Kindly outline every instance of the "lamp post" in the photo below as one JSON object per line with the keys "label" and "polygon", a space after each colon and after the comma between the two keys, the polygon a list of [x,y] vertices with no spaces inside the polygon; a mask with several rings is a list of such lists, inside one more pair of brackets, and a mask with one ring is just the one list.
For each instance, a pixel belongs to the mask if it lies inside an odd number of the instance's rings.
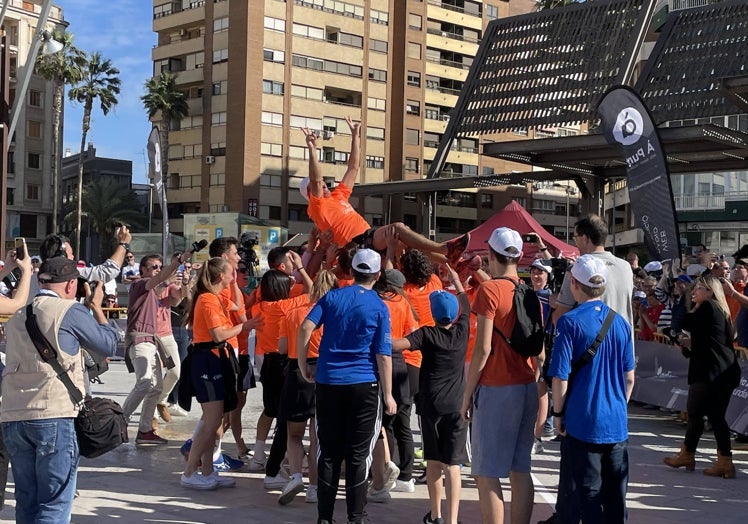
{"label": "lamp post", "polygon": [[569,185],[569,181],[567,179],[567,183],[565,191],[566,193],[566,230],[565,228],[566,234],[566,243],[568,244],[570,240],[569,235],[570,207],[569,209],[570,203],[570,194],[571,190]]}
{"label": "lamp post", "polygon": [[152,224],[153,202],[153,190],[155,187],[155,185],[151,183],[148,184],[149,190],[148,194],[149,196],[148,219],[148,233],[152,233]]}

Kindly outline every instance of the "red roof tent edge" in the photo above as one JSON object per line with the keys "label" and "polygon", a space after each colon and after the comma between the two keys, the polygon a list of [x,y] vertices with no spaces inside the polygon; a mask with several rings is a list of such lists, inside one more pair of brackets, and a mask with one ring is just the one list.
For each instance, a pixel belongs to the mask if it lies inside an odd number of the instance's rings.
{"label": "red roof tent edge", "polygon": [[[470,231],[471,238],[466,251],[478,253],[485,253],[488,249],[487,240],[495,229],[501,227],[508,227],[515,230],[521,234],[538,233],[553,256],[566,256],[573,255],[578,256],[579,252],[577,248],[566,243],[549,233],[526,209],[514,200],[505,207],[493,215],[481,225]],[[536,257],[538,253],[536,245],[524,243],[523,254],[519,264],[520,267],[528,267]]]}

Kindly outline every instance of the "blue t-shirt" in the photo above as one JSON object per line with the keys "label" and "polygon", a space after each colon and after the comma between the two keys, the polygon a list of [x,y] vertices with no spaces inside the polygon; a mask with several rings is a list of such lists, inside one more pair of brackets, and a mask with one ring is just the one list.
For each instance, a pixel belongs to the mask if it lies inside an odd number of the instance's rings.
{"label": "blue t-shirt", "polygon": [[389,310],[375,291],[366,289],[356,284],[328,292],[316,304],[307,316],[316,326],[325,325],[320,345],[315,379],[318,383],[332,385],[345,385],[378,381],[376,354],[391,356],[391,330]]}
{"label": "blue t-shirt", "polygon": [[[617,313],[593,360],[580,369],[574,380],[571,390],[566,400],[564,424],[568,433],[577,439],[585,442],[605,444],[625,441],[628,437],[625,374],[634,369],[634,356],[630,324]],[[610,308],[600,301],[584,302],[559,318],[549,370],[549,376],[567,380],[571,370],[571,362],[577,360],[592,345]]]}

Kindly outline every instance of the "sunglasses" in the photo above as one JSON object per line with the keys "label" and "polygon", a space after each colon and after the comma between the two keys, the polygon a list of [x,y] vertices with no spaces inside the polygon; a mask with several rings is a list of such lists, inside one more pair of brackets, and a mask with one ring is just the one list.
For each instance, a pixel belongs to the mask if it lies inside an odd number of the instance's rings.
{"label": "sunglasses", "polygon": [[132,259],[135,257],[131,255],[124,257],[127,259]]}
{"label": "sunglasses", "polygon": [[154,270],[160,270],[163,266],[158,264],[155,264],[150,266],[150,268]]}

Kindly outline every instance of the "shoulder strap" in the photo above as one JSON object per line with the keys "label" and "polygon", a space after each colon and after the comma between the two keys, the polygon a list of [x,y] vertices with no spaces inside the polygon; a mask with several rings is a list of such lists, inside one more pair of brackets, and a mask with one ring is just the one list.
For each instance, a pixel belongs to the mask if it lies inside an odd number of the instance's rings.
{"label": "shoulder strap", "polygon": [[38,325],[32,304],[26,306],[26,318],[25,325],[30,337],[43,361],[51,365],[56,374],[58,379],[63,383],[68,391],[71,398],[76,405],[81,405],[84,399],[80,391],[73,383],[69,375],[63,368],[59,361],[57,352],[41,331]]}
{"label": "shoulder strap", "polygon": [[[493,329],[509,346],[510,344],[510,338],[506,337],[501,330],[499,330],[494,323],[492,323]],[[519,282],[511,278],[503,276],[495,277],[496,280],[506,280],[512,282],[514,285],[515,291],[520,286]],[[493,349],[490,351],[493,352]]]}
{"label": "shoulder strap", "polygon": [[568,381],[569,385],[571,384],[572,380],[581,369],[590,362],[592,361],[596,354],[600,345],[605,338],[615,317],[615,310],[609,309],[608,313],[595,339],[582,356],[572,363],[572,369]]}

